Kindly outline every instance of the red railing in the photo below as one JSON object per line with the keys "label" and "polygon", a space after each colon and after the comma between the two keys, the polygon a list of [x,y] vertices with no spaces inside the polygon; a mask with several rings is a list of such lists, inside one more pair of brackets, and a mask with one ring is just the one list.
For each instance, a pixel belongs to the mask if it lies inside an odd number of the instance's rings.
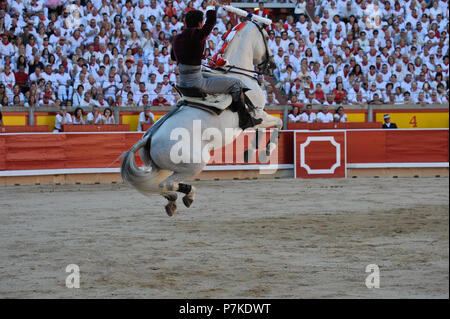
{"label": "red railing", "polygon": [[352,122],[342,123],[287,123],[287,130],[315,130],[336,129],[378,129],[382,128],[382,123],[378,122]]}
{"label": "red railing", "polygon": [[130,130],[129,125],[130,124],[119,124],[91,125],[83,125],[67,124],[63,126],[63,131],[66,132],[109,132],[113,131],[117,132],[128,131]]}
{"label": "red railing", "polygon": [[40,125],[30,126],[14,125],[10,126],[1,126],[0,129],[0,133],[17,133],[38,132],[47,132],[50,130],[49,129],[48,125]]}

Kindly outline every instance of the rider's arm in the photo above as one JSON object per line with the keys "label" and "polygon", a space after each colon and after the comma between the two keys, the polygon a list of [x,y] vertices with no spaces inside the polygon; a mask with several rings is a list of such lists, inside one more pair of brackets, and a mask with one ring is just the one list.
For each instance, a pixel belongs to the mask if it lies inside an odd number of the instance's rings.
{"label": "rider's arm", "polygon": [[206,13],[206,21],[202,28],[201,28],[199,33],[200,37],[201,40],[205,40],[209,35],[214,27],[216,23],[217,17],[217,11],[212,6]]}

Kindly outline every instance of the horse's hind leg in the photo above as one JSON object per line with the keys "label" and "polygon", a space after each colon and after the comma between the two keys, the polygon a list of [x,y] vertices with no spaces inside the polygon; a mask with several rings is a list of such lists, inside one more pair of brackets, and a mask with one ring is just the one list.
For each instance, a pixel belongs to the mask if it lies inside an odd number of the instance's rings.
{"label": "horse's hind leg", "polygon": [[168,204],[165,207],[166,212],[169,216],[173,216],[175,213],[177,209],[177,200],[178,196],[176,192],[166,192],[161,195],[164,197],[168,200]]}
{"label": "horse's hind leg", "polygon": [[196,190],[194,186],[188,184],[180,183],[178,185],[178,191],[185,194],[185,195],[182,199],[185,206],[189,208],[192,204],[194,200]]}
{"label": "horse's hind leg", "polygon": [[[186,207],[190,207],[194,200],[196,190],[195,187],[189,184],[182,183],[180,182],[184,180],[195,175],[195,174],[191,173],[175,173],[160,183],[159,187],[160,187],[162,193],[171,192],[180,192],[184,194],[183,201]],[[170,204],[170,199],[169,202]]]}

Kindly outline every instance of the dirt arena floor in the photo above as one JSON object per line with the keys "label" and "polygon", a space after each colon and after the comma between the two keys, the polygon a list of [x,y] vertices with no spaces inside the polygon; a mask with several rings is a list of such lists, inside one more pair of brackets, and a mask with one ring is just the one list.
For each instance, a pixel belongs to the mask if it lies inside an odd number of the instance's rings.
{"label": "dirt arena floor", "polygon": [[[330,180],[295,180],[291,179],[259,180],[206,181],[194,182],[199,191],[192,208],[186,209],[179,200],[178,214],[169,218],[163,210],[164,199],[157,197],[147,198],[125,185],[23,186],[0,188],[0,298],[289,298],[449,298],[449,178],[405,178],[391,179],[362,178]],[[70,289],[65,286],[67,264],[77,264],[80,269],[80,289]],[[367,289],[365,267],[374,263],[380,268],[380,289]]]}

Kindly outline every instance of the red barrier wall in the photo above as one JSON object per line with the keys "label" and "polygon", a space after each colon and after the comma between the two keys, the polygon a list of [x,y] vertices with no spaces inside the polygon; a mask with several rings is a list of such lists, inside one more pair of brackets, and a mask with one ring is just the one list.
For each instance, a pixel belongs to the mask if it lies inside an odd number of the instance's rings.
{"label": "red barrier wall", "polygon": [[142,127],[142,132],[146,132],[149,128],[150,130],[150,127],[154,124],[143,124]]}
{"label": "red barrier wall", "polygon": [[0,169],[4,170],[41,169],[76,168],[101,167],[106,167],[118,156],[125,150],[133,145],[142,134],[123,133],[105,134],[82,134],[40,134],[18,135],[0,135],[0,146],[3,150],[0,149]]}
{"label": "red barrier wall", "polygon": [[[97,168],[108,167],[122,152],[129,149],[144,133],[99,133],[37,134],[0,134],[0,170],[21,170],[71,168]],[[421,162],[449,162],[449,130],[376,130],[346,131],[346,156],[347,163],[388,163]],[[286,131],[281,133],[278,150],[271,159],[270,163],[276,162],[274,156],[277,156],[279,164],[294,164],[294,144],[292,131]],[[232,164],[223,162],[229,152],[233,152],[233,164],[239,164],[243,164],[242,153],[235,151],[237,145],[242,142],[245,149],[248,142],[245,136],[241,135],[233,145],[228,147],[222,152],[222,156],[214,165]],[[118,167],[120,162],[116,162],[112,167]],[[251,136],[255,133],[245,133]],[[250,164],[260,163],[256,161]],[[269,133],[267,132],[266,143]],[[139,159],[137,164],[141,165]]]}
{"label": "red barrier wall", "polygon": [[209,163],[216,165],[231,165],[229,164],[249,165],[265,163],[266,164],[272,164],[276,163],[281,164],[293,164],[293,132],[282,132],[282,133],[278,142],[278,146],[277,150],[273,152],[267,162],[263,162],[263,159],[260,159],[258,154],[265,149],[266,144],[270,141],[270,137],[271,131],[266,131],[261,139],[259,145],[259,149],[257,149],[256,155],[250,162],[246,163],[243,156],[243,151],[249,148],[255,136],[255,132],[246,132],[242,134],[232,143],[223,148],[212,153],[212,157]]}
{"label": "red barrier wall", "polygon": [[449,162],[449,130],[386,130],[364,131],[347,131],[347,132],[347,163],[394,163],[417,162]]}
{"label": "red barrier wall", "polygon": [[[36,134],[18,135],[0,134],[0,170],[60,169],[65,168],[101,168],[108,167],[119,156],[134,145],[144,133],[113,133],[109,134],[95,133],[74,133],[66,134],[60,133],[58,134]],[[221,150],[222,155],[214,165],[239,164],[245,164],[241,152],[236,156],[236,150],[242,149],[236,145],[243,143],[246,150],[249,141],[242,133],[234,143]],[[278,151],[273,154],[269,163],[274,162],[276,155],[280,164],[292,164],[293,152],[293,132],[284,132],[280,138]],[[110,167],[118,167],[121,162],[117,162]],[[232,161],[224,162],[231,154]],[[138,165],[142,165],[138,155],[137,157]],[[245,133],[252,138],[254,133]],[[247,164],[259,163],[257,160]],[[269,139],[269,132],[267,132],[267,142]],[[264,142],[262,140],[261,148]]]}

